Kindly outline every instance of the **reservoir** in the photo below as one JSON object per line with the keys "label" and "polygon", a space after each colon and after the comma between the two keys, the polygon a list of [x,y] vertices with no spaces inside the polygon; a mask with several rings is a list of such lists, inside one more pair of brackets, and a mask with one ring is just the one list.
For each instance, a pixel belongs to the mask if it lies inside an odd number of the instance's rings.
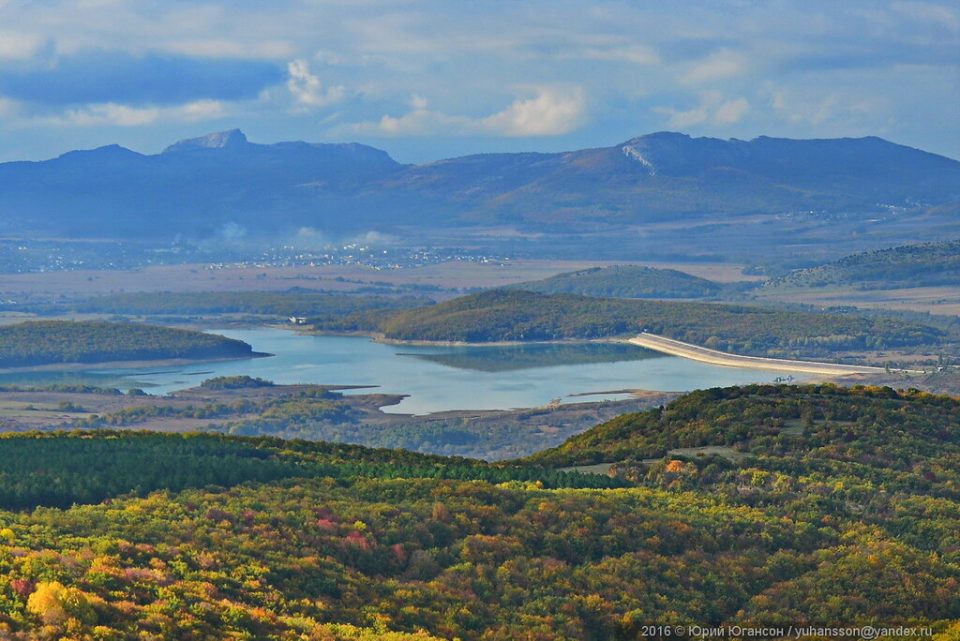
{"label": "reservoir", "polygon": [[274,354],[266,358],[199,363],[174,367],[160,366],[72,372],[42,372],[0,376],[0,384],[83,383],[123,389],[140,388],[152,394],[163,394],[199,385],[203,380],[217,376],[249,375],[282,384],[306,384],[373,386],[345,392],[408,394],[400,404],[383,408],[387,412],[422,414],[447,410],[508,409],[542,406],[558,398],[562,403],[625,398],[618,390],[633,389],[680,391],[749,383],[772,382],[783,373],[711,365],[662,354],[624,343],[544,343],[510,346],[417,346],[376,343],[365,337],[314,336],[273,328],[215,330],[211,332],[248,342],[255,351]]}

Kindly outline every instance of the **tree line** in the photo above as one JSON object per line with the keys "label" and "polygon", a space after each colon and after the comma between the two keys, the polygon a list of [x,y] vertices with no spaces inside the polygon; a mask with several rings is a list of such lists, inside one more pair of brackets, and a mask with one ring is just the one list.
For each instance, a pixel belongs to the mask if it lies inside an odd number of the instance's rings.
{"label": "tree line", "polygon": [[22,323],[0,327],[0,367],[13,367],[67,363],[91,363],[117,361],[175,359],[233,358],[251,356],[253,352],[250,345],[242,341],[196,331],[135,323],[118,323],[98,321],[29,321]]}

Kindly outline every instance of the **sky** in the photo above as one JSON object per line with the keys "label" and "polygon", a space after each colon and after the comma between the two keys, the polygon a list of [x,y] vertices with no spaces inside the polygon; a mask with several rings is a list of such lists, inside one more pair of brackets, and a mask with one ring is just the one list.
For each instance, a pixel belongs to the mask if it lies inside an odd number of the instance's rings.
{"label": "sky", "polygon": [[555,151],[613,145],[643,134],[667,130],[709,137],[750,139],[760,135],[800,138],[877,136],[960,160],[960,2],[866,0],[588,1],[410,0],[0,0],[0,161],[50,158],[69,150],[117,143],[143,153],[156,153],[175,140],[240,127],[251,141],[361,142],[384,149],[401,162],[423,162],[472,153],[507,151]]}

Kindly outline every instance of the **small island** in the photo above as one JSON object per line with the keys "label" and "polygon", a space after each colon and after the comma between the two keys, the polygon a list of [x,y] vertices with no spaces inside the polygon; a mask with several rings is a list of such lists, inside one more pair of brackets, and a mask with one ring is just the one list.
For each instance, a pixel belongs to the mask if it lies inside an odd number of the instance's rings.
{"label": "small island", "polygon": [[29,321],[0,328],[0,368],[31,367],[64,364],[92,364],[129,361],[186,360],[241,358],[257,356],[250,345],[242,341],[191,330],[128,322],[50,320],[46,321]]}

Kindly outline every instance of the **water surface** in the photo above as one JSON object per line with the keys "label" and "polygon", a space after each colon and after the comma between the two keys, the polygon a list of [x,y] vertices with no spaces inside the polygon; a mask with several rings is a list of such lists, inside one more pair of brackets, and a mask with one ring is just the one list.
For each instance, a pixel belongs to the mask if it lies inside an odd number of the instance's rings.
{"label": "water surface", "polygon": [[[515,346],[428,347],[377,343],[363,337],[309,336],[278,328],[211,330],[250,343],[255,351],[275,354],[267,358],[201,363],[180,367],[149,367],[71,372],[46,372],[0,376],[0,384],[83,383],[128,389],[138,387],[152,394],[162,394],[198,385],[203,380],[216,376],[249,375],[284,384],[306,383],[334,385],[377,386],[376,392],[410,395],[398,405],[387,407],[383,411],[419,414],[447,410],[523,408],[541,406],[557,398],[562,402],[624,398],[612,391],[627,389],[682,391],[755,382],[771,382],[783,373],[716,366],[663,355],[628,344],[538,344]],[[349,393],[363,393],[371,390],[359,389]],[[597,393],[589,396],[570,396],[585,393]]]}

